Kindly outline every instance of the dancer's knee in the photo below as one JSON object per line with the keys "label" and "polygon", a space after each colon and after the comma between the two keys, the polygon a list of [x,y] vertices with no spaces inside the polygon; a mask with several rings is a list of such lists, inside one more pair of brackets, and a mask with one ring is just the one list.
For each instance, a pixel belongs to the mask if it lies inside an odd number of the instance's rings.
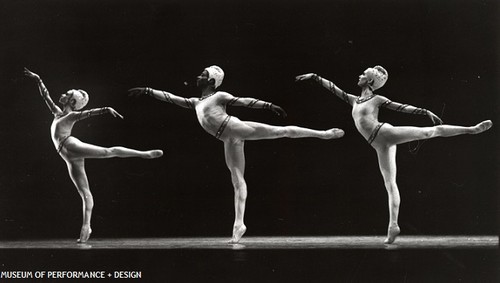
{"label": "dancer's knee", "polygon": [[391,194],[396,192],[398,189],[397,185],[395,181],[386,181],[384,184],[387,191],[387,192]]}
{"label": "dancer's knee", "polygon": [[112,147],[110,148],[103,148],[101,153],[100,154],[104,157],[110,157],[115,156],[117,151],[116,147]]}
{"label": "dancer's knee", "polygon": [[124,151],[124,147],[116,146],[109,148],[105,148],[104,151],[105,156],[111,157],[115,157],[119,155],[119,153]]}
{"label": "dancer's knee", "polygon": [[237,194],[239,196],[240,200],[246,200],[247,194],[247,189],[246,182],[242,179],[240,179],[234,180],[234,178],[232,183],[234,188],[235,194]]}
{"label": "dancer's knee", "polygon": [[93,197],[89,190],[83,190],[80,194],[83,202],[84,202],[86,211],[87,210],[92,210],[94,205]]}
{"label": "dancer's knee", "polygon": [[438,136],[439,136],[442,131],[442,127],[440,126],[437,126],[433,127],[424,129],[423,134],[424,139],[427,139],[432,138]]}
{"label": "dancer's knee", "polygon": [[285,127],[275,127],[273,130],[273,135],[276,137],[282,138],[283,137],[290,137],[293,133],[293,129],[289,126]]}
{"label": "dancer's knee", "polygon": [[232,183],[235,190],[241,190],[246,188],[246,182],[244,180],[240,179],[235,180],[233,179]]}

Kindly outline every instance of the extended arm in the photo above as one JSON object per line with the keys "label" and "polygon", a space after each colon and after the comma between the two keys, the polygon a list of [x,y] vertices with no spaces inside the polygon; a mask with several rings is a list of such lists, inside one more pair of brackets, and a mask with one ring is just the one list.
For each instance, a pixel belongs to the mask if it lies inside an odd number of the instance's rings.
{"label": "extended arm", "polygon": [[386,108],[391,110],[400,112],[404,113],[422,115],[426,115],[432,120],[434,124],[438,124],[436,123],[442,124],[442,120],[436,115],[430,111],[426,109],[422,108],[420,108],[407,104],[403,104],[396,102],[394,102],[384,97],[383,96],[383,101],[379,106],[379,108]]}
{"label": "extended arm", "polygon": [[325,88],[344,101],[352,106],[356,98],[354,95],[348,94],[346,92],[339,88],[332,82],[323,78],[316,74],[312,73],[308,74],[302,75],[300,75],[296,77],[296,81],[311,79],[312,79]]}
{"label": "extended arm", "polygon": [[59,115],[63,112],[62,111],[52,100],[49,94],[48,90],[43,83],[40,77],[36,74],[30,71],[26,68],[24,68],[24,74],[28,77],[34,79],[37,83],[40,93],[46,104],[54,116],[55,115]]}
{"label": "extended arm", "polygon": [[121,115],[111,107],[104,107],[100,108],[96,108],[88,110],[76,112],[76,120],[79,121],[94,116],[106,114],[108,113],[116,117],[123,119],[123,116]]}
{"label": "extended arm", "polygon": [[147,95],[159,100],[174,104],[181,107],[190,109],[194,109],[194,104],[192,100],[193,99],[181,97],[165,91],[157,90],[148,87],[144,88],[133,88],[129,90],[129,96]]}
{"label": "extended arm", "polygon": [[230,99],[227,103],[228,106],[241,106],[249,108],[264,109],[268,109],[272,111],[279,116],[281,116],[286,117],[287,115],[285,111],[280,107],[276,105],[273,104],[273,103],[260,100],[253,98],[235,97],[231,95]]}

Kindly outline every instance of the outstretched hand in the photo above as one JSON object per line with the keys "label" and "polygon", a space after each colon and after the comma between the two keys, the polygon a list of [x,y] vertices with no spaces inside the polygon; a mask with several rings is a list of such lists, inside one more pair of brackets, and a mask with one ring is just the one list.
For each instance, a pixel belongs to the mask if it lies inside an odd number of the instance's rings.
{"label": "outstretched hand", "polygon": [[284,109],[279,106],[272,104],[271,107],[271,109],[275,114],[284,118],[286,118],[287,114]]}
{"label": "outstretched hand", "polygon": [[115,110],[113,108],[109,107],[107,107],[108,112],[116,118],[117,117],[122,118],[120,119],[124,119],[124,117]]}
{"label": "outstretched hand", "polygon": [[32,72],[25,67],[24,68],[24,73],[27,77],[32,78],[38,80],[40,79],[39,75],[35,74],[37,73]]}
{"label": "outstretched hand", "polygon": [[443,121],[438,116],[433,113],[429,111],[428,110],[427,114],[432,121],[435,126],[437,124],[442,125],[443,123]]}
{"label": "outstretched hand", "polygon": [[129,89],[128,92],[128,96],[133,97],[137,97],[147,93],[146,92],[147,88],[145,87],[134,87],[136,88]]}
{"label": "outstretched hand", "polygon": [[301,81],[310,79],[316,74],[312,73],[308,73],[308,74],[299,75],[295,77],[296,82],[297,81]]}

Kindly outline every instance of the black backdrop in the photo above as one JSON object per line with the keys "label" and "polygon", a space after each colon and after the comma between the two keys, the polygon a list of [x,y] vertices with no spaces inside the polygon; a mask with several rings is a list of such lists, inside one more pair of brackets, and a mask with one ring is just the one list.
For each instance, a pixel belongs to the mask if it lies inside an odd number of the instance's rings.
{"label": "black backdrop", "polygon": [[[208,65],[217,64],[225,70],[226,77],[221,89],[238,96],[249,96],[272,102],[286,109],[289,115],[285,120],[263,110],[232,108],[228,112],[243,119],[279,125],[293,124],[320,129],[338,127],[347,131],[344,138],[331,141],[311,139],[246,142],[248,197],[246,219],[249,235],[385,235],[388,217],[387,197],[374,152],[354,127],[348,106],[325,90],[310,83],[294,83],[294,75],[315,72],[333,81],[350,93],[358,93],[357,77],[366,67],[381,64],[389,71],[390,80],[377,92],[394,100],[430,109],[450,124],[471,125],[488,118],[497,124],[498,70],[498,3],[494,1],[99,1],[77,1],[0,1],[0,8],[0,125],[0,238],[43,238],[76,237],[81,224],[81,201],[68,176],[65,165],[54,149],[49,134],[51,116],[39,95],[36,84],[22,76],[22,68],[26,66],[41,76],[55,101],[68,88],[82,88],[90,93],[89,107],[112,106],[126,117],[122,120],[104,116],[88,119],[76,125],[72,134],[84,141],[104,146],[121,145],[141,149],[162,148],[165,157],[155,160],[127,159],[87,160],[86,167],[95,201],[93,219],[94,237],[230,236],[233,217],[233,191],[223,155],[223,144],[204,132],[198,124],[194,112],[146,98],[129,99],[126,89],[136,86],[148,86],[169,91],[187,97],[200,95],[194,86],[194,78]],[[400,222],[404,234],[496,234],[498,230],[497,126],[481,135],[426,141],[416,155],[409,152],[417,143],[401,145],[398,151],[398,182],[402,198]],[[381,120],[397,125],[432,125],[426,117],[381,111]]]}

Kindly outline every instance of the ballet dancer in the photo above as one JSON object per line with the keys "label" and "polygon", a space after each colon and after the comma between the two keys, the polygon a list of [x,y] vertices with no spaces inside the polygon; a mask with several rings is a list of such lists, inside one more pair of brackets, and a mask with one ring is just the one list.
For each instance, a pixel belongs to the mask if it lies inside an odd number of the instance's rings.
{"label": "ballet dancer", "polygon": [[[383,243],[389,244],[393,243],[400,232],[398,224],[398,218],[400,203],[400,196],[396,180],[396,155],[397,145],[408,142],[439,137],[448,137],[465,134],[478,134],[487,130],[493,125],[489,119],[474,126],[467,127],[450,125],[442,125],[442,120],[431,111],[406,104],[394,102],[383,96],[375,94],[374,91],[382,87],[388,79],[388,72],[382,66],[376,66],[366,69],[359,77],[358,85],[361,89],[361,95],[357,96],[344,92],[333,83],[313,73],[296,76],[296,81],[313,80],[353,107],[352,114],[357,130],[377,152],[379,166],[388,195],[389,213],[389,222],[387,236]],[[388,123],[379,122],[378,117],[380,107],[400,112],[421,115],[426,115],[431,119],[435,126],[429,127],[394,126]]]}
{"label": "ballet dancer", "polygon": [[252,98],[235,97],[227,92],[217,90],[223,81],[224,73],[219,66],[211,66],[204,69],[202,73],[197,78],[197,86],[201,91],[201,96],[189,98],[180,97],[168,92],[147,87],[133,88],[128,91],[131,96],[145,95],[195,111],[199,122],[204,130],[224,143],[225,159],[228,168],[231,174],[232,184],[234,188],[234,203],[235,215],[231,243],[238,243],[247,229],[244,223],[245,206],[247,195],[247,187],[244,177],[245,163],[244,146],[245,140],[255,140],[285,138],[302,138],[311,137],[323,139],[333,139],[342,137],[345,133],[340,129],[335,128],[323,131],[310,129],[294,126],[274,126],[256,122],[242,121],[238,118],[227,114],[226,106],[241,106],[245,107],[270,110],[280,116],[285,117],[286,113],[282,108],[271,103]]}
{"label": "ballet dancer", "polygon": [[94,203],[85,170],[84,163],[86,158],[138,157],[148,159],[157,158],[162,156],[163,152],[159,150],[140,151],[118,146],[107,148],[102,147],[85,143],[70,135],[74,124],[79,121],[97,115],[110,114],[114,117],[124,118],[116,111],[110,107],[106,107],[80,111],[88,103],[89,97],[87,93],[83,90],[72,89],[61,95],[59,102],[62,106],[62,109],[53,102],[47,89],[38,75],[25,68],[24,72],[26,76],[36,81],[41,95],[54,117],[51,127],[51,135],[55,148],[59,154],[66,163],[70,177],[77,189],[82,199],[83,215],[83,222],[80,233],[80,236],[77,242],[84,243],[89,239],[92,231],[90,223]]}

